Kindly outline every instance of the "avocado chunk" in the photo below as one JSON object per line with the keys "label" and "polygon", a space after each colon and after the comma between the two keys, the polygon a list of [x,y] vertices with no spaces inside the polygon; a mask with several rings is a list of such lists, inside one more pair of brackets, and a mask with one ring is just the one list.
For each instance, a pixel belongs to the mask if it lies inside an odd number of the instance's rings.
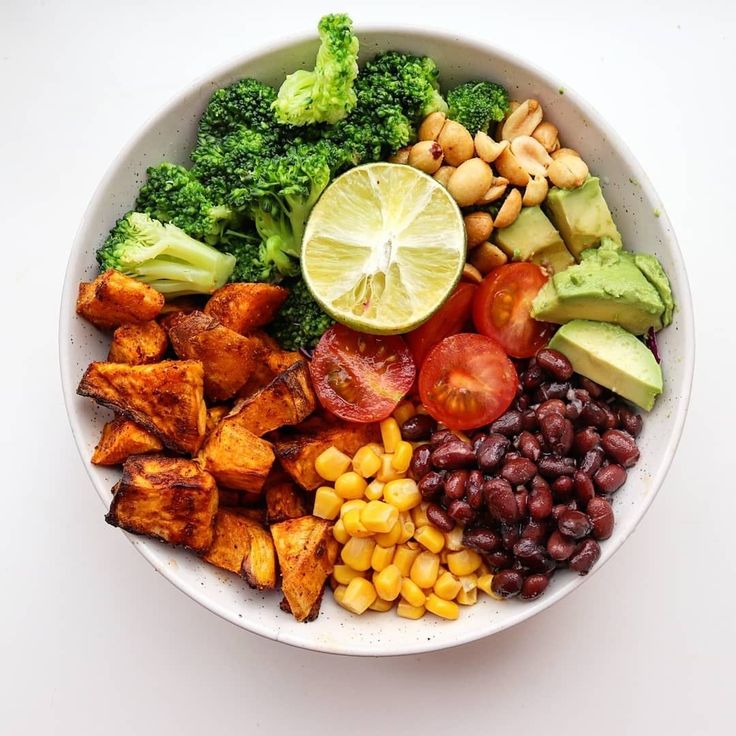
{"label": "avocado chunk", "polygon": [[663,391],[663,380],[661,368],[650,349],[638,338],[617,325],[587,320],[574,320],[560,328],[549,343],[549,347],[566,355],[576,372],[597,382],[646,410],[652,410],[656,397]]}
{"label": "avocado chunk", "polygon": [[596,177],[589,177],[581,186],[570,190],[553,187],[549,192],[546,199],[546,205],[553,223],[561,235],[567,247],[574,257],[579,260],[581,254],[585,249],[598,245],[603,237],[608,237],[620,247],[622,246],[622,239],[612,218],[611,213],[601,191],[600,180]]}
{"label": "avocado chunk", "polygon": [[635,254],[634,259],[637,266],[644,276],[657,291],[664,306],[664,311],[662,317],[662,321],[663,327],[671,324],[675,305],[669,280],[661,264],[657,258],[650,254]]}
{"label": "avocado chunk", "polygon": [[618,250],[618,244],[605,237],[603,243],[599,248],[585,250],[580,263],[554,275],[541,289],[532,303],[531,314],[535,319],[556,323],[565,323],[575,319],[585,319],[618,324],[635,334],[643,334],[650,328],[657,330],[663,326],[664,305],[657,290],[637,267],[634,254]]}
{"label": "avocado chunk", "polygon": [[574,260],[557,231],[539,206],[523,208],[514,223],[507,227],[496,231],[495,242],[506,254],[510,259],[520,261],[530,261],[545,268],[551,273],[558,273],[573,264]]}

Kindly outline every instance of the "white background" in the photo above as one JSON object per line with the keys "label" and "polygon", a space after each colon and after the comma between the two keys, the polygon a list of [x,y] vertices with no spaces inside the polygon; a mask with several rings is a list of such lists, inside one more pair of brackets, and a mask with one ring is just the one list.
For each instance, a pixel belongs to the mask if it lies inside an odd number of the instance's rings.
{"label": "white background", "polygon": [[[734,461],[734,322],[736,127],[733,74],[736,70],[736,11],[732,2],[630,2],[556,1],[492,2],[302,2],[293,8],[283,3],[128,0],[124,2],[0,0],[0,253],[2,336],[0,355],[2,473],[0,480],[0,732],[9,734],[240,733],[446,733],[449,728],[492,733],[725,734],[733,728],[735,632],[736,475]],[[310,31],[323,11],[349,9],[357,24],[406,24],[453,31],[511,50],[538,64],[586,97],[619,131],[646,168],[673,221],[687,261],[696,309],[698,353],[693,398],[684,436],[665,486],[637,532],[606,567],[569,598],[525,624],[486,640],[435,654],[381,660],[344,658],[299,651],[246,633],[208,613],[156,574],[125,539],[103,522],[101,508],[73,444],[62,403],[56,351],[58,305],[66,259],[77,224],[98,180],[120,147],[160,105],[209,69],[288,33]]]}

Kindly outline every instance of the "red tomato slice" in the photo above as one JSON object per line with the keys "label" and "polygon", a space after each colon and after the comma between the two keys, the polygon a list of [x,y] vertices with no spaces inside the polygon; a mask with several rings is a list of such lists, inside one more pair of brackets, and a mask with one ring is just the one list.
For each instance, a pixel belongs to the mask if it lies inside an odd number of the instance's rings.
{"label": "red tomato slice", "polygon": [[319,402],[327,409],[344,420],[365,423],[381,420],[389,416],[414,383],[416,370],[412,357],[402,338],[398,336],[380,336],[358,333],[340,324],[335,324],[323,335],[314,351],[309,370]]}
{"label": "red tomato slice", "polygon": [[419,379],[419,391],[422,402],[432,416],[452,429],[472,429],[488,424],[503,414],[515,397],[518,385],[518,377],[515,367],[498,343],[486,336],[467,333],[460,333],[444,339],[429,352],[421,369]]}
{"label": "red tomato slice", "polygon": [[550,340],[554,329],[553,325],[535,320],[530,316],[531,303],[541,287],[545,284],[548,278],[538,265],[524,262],[504,265],[493,270],[478,287],[473,304],[473,318],[476,329],[482,334],[497,340],[510,356],[517,358],[526,358],[532,356]]}
{"label": "red tomato slice", "polygon": [[433,347],[443,339],[448,336],[462,331],[471,316],[473,301],[477,287],[470,283],[460,283],[449,298],[429,320],[405,336],[407,344],[414,358],[417,367],[421,368],[426,356]]}

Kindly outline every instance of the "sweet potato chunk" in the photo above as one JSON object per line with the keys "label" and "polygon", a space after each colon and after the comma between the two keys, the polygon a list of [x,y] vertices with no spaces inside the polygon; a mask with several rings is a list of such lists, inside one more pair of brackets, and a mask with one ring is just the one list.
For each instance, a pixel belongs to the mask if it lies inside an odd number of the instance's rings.
{"label": "sweet potato chunk", "polygon": [[296,489],[292,482],[282,482],[267,487],[265,491],[266,511],[268,523],[273,524],[307,515],[308,511],[306,502],[300,491]]}
{"label": "sweet potato chunk", "polygon": [[299,518],[287,520],[271,526],[271,531],[282,574],[282,590],[292,614],[299,621],[313,620],[319,613],[318,603],[321,598],[326,579],[332,572],[338,549],[338,545],[332,533],[331,523],[313,516],[303,516]]}
{"label": "sweet potato chunk", "polygon": [[139,365],[158,362],[162,360],[168,347],[168,340],[165,330],[154,320],[137,324],[124,324],[115,329],[108,355],[108,362],[125,363],[133,365]]}
{"label": "sweet potato chunk", "polygon": [[122,478],[114,488],[114,496],[105,521],[132,533],[147,535],[177,545],[182,545],[200,553],[208,550],[212,543],[214,521],[218,506],[218,492],[213,477],[192,460],[151,455],[130,458],[124,465]]}
{"label": "sweet potato chunk", "polygon": [[207,408],[206,431],[206,435],[209,435],[219,423],[228,413],[230,411],[230,407],[223,405],[218,405]]}
{"label": "sweet potato chunk", "polygon": [[177,319],[169,329],[169,338],[176,354],[183,359],[201,360],[204,367],[204,384],[206,397],[213,401],[223,401],[233,396],[247,381],[254,369],[259,346],[257,342],[245,337],[222,325],[218,321],[202,312],[194,311],[187,315]]}
{"label": "sweet potato chunk", "polygon": [[89,365],[76,392],[82,396],[87,396],[131,419],[159,438],[166,447],[176,451],[193,454],[197,452],[204,437],[206,421],[206,408],[203,398],[203,365],[197,361],[165,361],[158,363],[139,366],[106,362],[95,362]]}
{"label": "sweet potato chunk", "polygon": [[102,329],[110,329],[126,323],[136,323],[154,320],[164,305],[164,296],[148,285],[113,270],[108,270],[99,276],[92,282],[80,282],[76,310],[78,314]]}
{"label": "sweet potato chunk", "polygon": [[234,511],[220,509],[216,515],[213,541],[211,546],[204,556],[204,560],[220,568],[242,575],[250,586],[260,590],[276,588],[276,560],[274,546],[270,533],[260,524],[244,514]]}
{"label": "sweet potato chunk", "polygon": [[288,290],[282,287],[263,283],[232,283],[224,286],[214,292],[204,309],[205,314],[211,316],[230,329],[244,335],[270,322],[274,317],[288,295]]}
{"label": "sweet potato chunk", "polygon": [[91,462],[98,465],[116,465],[121,464],[131,456],[155,452],[163,449],[163,445],[158,438],[136,423],[122,416],[119,416],[104,425],[100,440],[95,449]]}
{"label": "sweet potato chunk", "polygon": [[316,406],[316,400],[312,387],[306,361],[301,360],[279,375],[265,387],[249,398],[238,402],[228,416],[228,418],[246,428],[256,435],[261,436],[282,426],[298,424],[313,412]]}

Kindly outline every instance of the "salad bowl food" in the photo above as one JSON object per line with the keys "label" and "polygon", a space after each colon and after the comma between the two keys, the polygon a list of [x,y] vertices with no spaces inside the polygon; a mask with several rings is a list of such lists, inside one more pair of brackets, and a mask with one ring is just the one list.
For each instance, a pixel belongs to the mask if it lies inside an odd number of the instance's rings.
{"label": "salad bowl food", "polygon": [[[694,358],[694,336],[689,289],[680,251],[663,207],[642,169],[615,132],[588,105],[562,83],[499,50],[434,33],[379,29],[359,31],[361,63],[381,51],[396,49],[433,58],[438,65],[443,90],[468,80],[487,79],[501,82],[516,100],[538,99],[546,119],[558,127],[563,144],[575,148],[600,180],[615,223],[628,250],[657,256],[668,276],[677,305],[671,325],[659,335],[658,347],[665,376],[664,391],[646,417],[638,443],[641,457],[612,503],[617,521],[593,571],[610,558],[634,530],[662,485],[679,441],[688,405]],[[98,188],[88,208],[71,251],[62,300],[59,339],[63,391],[74,437],[85,464],[97,445],[103,425],[111,419],[111,412],[77,395],[77,387],[88,363],[107,360],[108,343],[96,328],[74,314],[79,282],[91,282],[99,273],[94,254],[117,219],[130,210],[149,166],[163,160],[186,164],[196,138],[198,121],[214,90],[247,76],[278,87],[288,72],[312,64],[318,44],[314,38],[291,41],[237,61],[193,85],[148,122],[118,156]],[[475,640],[508,628],[547,608],[579,586],[586,578],[564,571],[554,577],[544,596],[531,601],[485,599],[477,605],[464,607],[459,620],[452,622],[431,615],[415,621],[389,614],[351,615],[325,593],[319,617],[306,625],[278,607],[278,593],[251,589],[237,576],[207,564],[191,553],[142,536],[129,536],[131,542],[152,565],[182,591],[218,615],[247,630],[289,644],[325,652],[360,655],[398,655],[439,649]],[[121,478],[119,468],[87,464],[91,480],[105,507],[111,503],[111,487]]]}

